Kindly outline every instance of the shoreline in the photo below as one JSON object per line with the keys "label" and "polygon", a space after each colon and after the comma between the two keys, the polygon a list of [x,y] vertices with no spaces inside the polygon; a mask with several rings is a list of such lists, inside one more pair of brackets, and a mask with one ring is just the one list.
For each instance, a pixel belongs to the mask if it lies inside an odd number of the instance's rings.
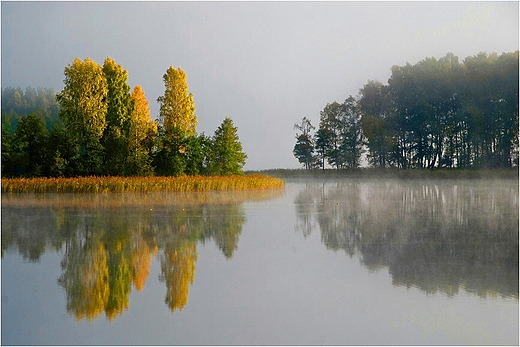
{"label": "shoreline", "polygon": [[410,180],[451,179],[519,179],[519,167],[503,169],[405,169],[384,168],[386,169],[374,168],[344,169],[315,169],[311,170],[301,169],[275,169],[252,171],[247,171],[246,174],[261,174],[283,179],[346,179],[350,178],[355,179],[387,179]]}
{"label": "shoreline", "polygon": [[159,176],[139,177],[97,176],[66,178],[1,178],[2,185],[1,190],[3,194],[24,193],[88,193],[121,192],[137,192],[141,193],[152,192],[196,192],[209,191],[277,189],[285,187],[282,179],[262,174],[248,174],[244,175],[218,176],[187,176],[169,177]]}

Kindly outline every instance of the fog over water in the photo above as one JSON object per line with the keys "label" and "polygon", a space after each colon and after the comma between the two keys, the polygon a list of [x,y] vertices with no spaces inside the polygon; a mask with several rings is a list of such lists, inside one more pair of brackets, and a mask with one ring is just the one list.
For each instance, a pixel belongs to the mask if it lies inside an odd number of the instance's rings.
{"label": "fog over water", "polygon": [[332,345],[475,345],[518,344],[519,328],[518,305],[518,180],[510,179],[400,181],[391,179],[288,180],[285,190],[191,193],[44,195],[2,195],[2,344],[38,344],[245,345]]}

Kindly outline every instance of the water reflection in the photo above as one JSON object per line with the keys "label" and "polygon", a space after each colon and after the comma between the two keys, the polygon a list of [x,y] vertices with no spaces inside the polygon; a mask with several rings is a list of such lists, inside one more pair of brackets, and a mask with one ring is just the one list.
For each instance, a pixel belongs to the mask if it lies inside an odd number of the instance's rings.
{"label": "water reflection", "polygon": [[328,249],[336,251],[342,249],[350,256],[358,255],[362,264],[370,270],[376,270],[387,267],[396,286],[417,287],[429,294],[440,292],[451,297],[464,290],[482,297],[491,296],[518,297],[519,246],[518,181],[492,181],[486,182],[464,181],[420,184],[385,181],[376,182],[309,183],[299,192],[294,201],[297,218],[295,229],[306,237],[318,228],[322,242]]}
{"label": "water reflection", "polygon": [[61,263],[62,273],[57,282],[66,292],[66,310],[78,319],[92,320],[104,312],[107,318],[111,320],[122,314],[129,306],[129,299],[132,286],[139,291],[143,290],[150,271],[153,256],[159,256],[161,268],[160,280],[164,282],[167,288],[165,302],[172,311],[180,310],[187,304],[189,287],[195,277],[198,242],[214,241],[227,259],[231,258],[237,248],[239,237],[246,219],[242,202],[270,199],[279,196],[284,192],[272,191],[148,194],[2,195],[2,258],[6,249],[16,246],[20,254],[27,260],[37,262],[47,250],[64,251]]}

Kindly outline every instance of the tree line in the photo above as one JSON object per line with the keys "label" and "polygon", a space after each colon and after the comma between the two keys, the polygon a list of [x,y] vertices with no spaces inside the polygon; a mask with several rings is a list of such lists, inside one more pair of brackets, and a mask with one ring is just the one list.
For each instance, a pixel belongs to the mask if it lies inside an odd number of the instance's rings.
{"label": "tree line", "polygon": [[226,117],[211,137],[196,133],[197,120],[193,95],[188,90],[186,74],[181,68],[169,67],[163,77],[165,88],[165,93],[156,100],[160,106],[158,121],[152,120],[150,116],[149,104],[140,85],[135,86],[132,90],[128,84],[128,71],[108,56],[102,66],[87,58],[83,61],[77,58],[64,69],[64,89],[55,96],[52,90],[27,88],[25,94],[20,88],[7,88],[2,90],[2,177],[51,177],[99,176],[196,175],[218,175],[241,174],[247,156],[243,151],[238,135],[238,129],[230,118]]}
{"label": "tree line", "polygon": [[308,118],[304,117],[294,126],[297,131],[293,154],[306,169],[332,167],[340,169],[359,167],[364,154],[369,164],[374,167],[417,168],[502,168],[518,166],[519,150],[518,134],[519,68],[518,51],[512,53],[492,54],[481,53],[468,57],[461,62],[452,52],[439,59],[427,58],[413,65],[393,66],[387,84],[370,80],[361,88],[357,97],[350,96],[342,103],[334,102],[326,105],[321,113],[318,128],[312,125]]}
{"label": "tree line", "polygon": [[51,131],[54,125],[59,123],[59,106],[55,99],[55,94],[53,88],[39,88],[35,89],[31,87],[27,87],[25,91],[21,88],[6,87],[2,89],[1,96],[1,106],[2,128],[5,128],[6,132],[12,135],[18,126],[18,122],[23,115],[34,114],[43,121],[48,131]]}

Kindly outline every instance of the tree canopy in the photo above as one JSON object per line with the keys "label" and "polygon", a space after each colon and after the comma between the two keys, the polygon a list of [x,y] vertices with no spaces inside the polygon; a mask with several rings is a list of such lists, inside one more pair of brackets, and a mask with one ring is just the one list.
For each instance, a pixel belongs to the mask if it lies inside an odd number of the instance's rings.
{"label": "tree canopy", "polygon": [[238,130],[234,125],[233,121],[228,117],[226,117],[220,126],[215,131],[215,133],[211,142],[212,154],[210,161],[210,172],[219,175],[228,175],[241,174],[247,156],[243,151],[238,135]]}
{"label": "tree canopy", "polygon": [[128,71],[108,56],[102,66],[88,58],[81,60],[77,58],[64,69],[64,89],[55,96],[52,90],[27,88],[25,93],[19,88],[6,88],[2,90],[2,177],[18,176],[33,177],[101,175],[119,176],[172,175],[241,174],[247,156],[242,151],[237,132],[230,118],[226,118],[213,139],[196,133],[197,120],[193,95],[188,90],[186,73],[180,68],[169,67],[164,75],[165,93],[156,99],[160,103],[159,123],[151,119],[149,104],[140,85],[135,86],[132,91],[128,83]]}
{"label": "tree canopy", "polygon": [[164,95],[157,99],[160,105],[160,110],[159,117],[165,129],[169,131],[176,127],[188,137],[196,134],[197,118],[195,115],[195,106],[193,98],[193,94],[188,91],[187,78],[185,72],[179,67],[176,69],[171,65],[163,76],[165,87]]}
{"label": "tree canopy", "polygon": [[[360,164],[359,157],[366,148],[368,163],[375,167],[420,168],[456,168],[505,167],[518,166],[518,124],[519,76],[518,51],[512,53],[494,54],[481,53],[468,57],[461,63],[457,57],[451,53],[439,59],[427,58],[413,65],[408,63],[403,66],[392,66],[388,84],[370,80],[360,89],[359,95],[355,98],[351,96],[342,104],[335,102],[326,105],[320,115],[320,123],[312,141],[304,145],[303,138],[309,138],[308,131],[299,126],[295,126],[300,132],[296,137],[295,156],[306,168],[310,168],[309,163],[324,168],[326,163],[335,168],[357,168]],[[302,150],[312,142],[314,153],[302,156]],[[313,128],[309,122],[307,129]]]}
{"label": "tree canopy", "polygon": [[23,115],[34,114],[43,121],[48,131],[52,130],[53,126],[60,123],[59,114],[59,106],[56,101],[54,92],[52,88],[39,88],[35,89],[31,87],[27,87],[25,91],[21,88],[6,87],[2,89],[1,100],[2,128],[12,135],[18,126],[18,122]]}

